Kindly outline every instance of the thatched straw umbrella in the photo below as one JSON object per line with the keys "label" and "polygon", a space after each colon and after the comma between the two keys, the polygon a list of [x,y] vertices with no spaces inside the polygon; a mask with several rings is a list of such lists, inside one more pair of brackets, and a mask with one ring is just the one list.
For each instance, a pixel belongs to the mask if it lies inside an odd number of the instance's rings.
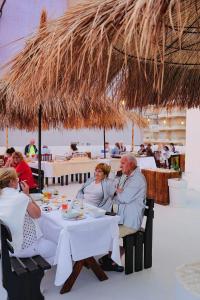
{"label": "thatched straw umbrella", "polygon": [[[47,129],[50,127],[57,128],[61,126],[65,128],[95,127],[112,128],[112,127],[121,128],[124,126],[125,122],[122,115],[118,112],[117,108],[108,103],[105,102],[102,98],[97,101],[93,101],[88,97],[84,96],[81,100],[70,96],[66,93],[60,98],[55,92],[52,97],[46,97],[42,98],[20,95],[12,85],[11,87],[9,80],[5,80],[1,89],[2,111],[1,109],[3,125],[5,125],[21,129],[33,130],[39,126],[38,146],[39,150],[38,157],[39,155],[38,165],[39,171],[41,168],[41,128]],[[46,11],[43,11],[41,16],[39,29],[36,37],[32,40],[28,40],[25,47],[17,57],[17,60],[20,65],[20,69],[16,72],[12,78],[15,82],[15,79],[21,87],[24,74],[23,61],[21,58],[25,56],[30,63],[31,61],[30,72],[34,69],[34,74],[37,74],[37,81],[40,86],[39,81],[38,81],[42,65],[46,59],[44,49],[37,46],[43,41],[48,34]],[[29,84],[33,86],[35,82],[29,80]],[[34,64],[32,60],[39,55],[39,59],[36,59]],[[47,84],[43,82],[45,88]],[[5,105],[5,98],[6,100],[6,108]]]}
{"label": "thatched straw umbrella", "polygon": [[[47,99],[55,95],[65,97],[70,94],[77,102],[87,96],[96,101],[109,92],[117,100],[125,99],[127,107],[142,107],[148,104],[155,104],[172,106],[177,105],[184,107],[194,107],[200,105],[200,89],[199,84],[200,74],[199,67],[200,63],[199,48],[200,32],[199,28],[200,2],[196,0],[99,0],[89,1],[74,7],[60,18],[49,24],[45,37],[35,45],[36,36],[29,42],[32,46],[27,53],[22,53],[13,60],[9,80],[18,96],[23,97],[28,100],[34,97],[38,99]],[[38,75],[37,69],[41,70]]]}

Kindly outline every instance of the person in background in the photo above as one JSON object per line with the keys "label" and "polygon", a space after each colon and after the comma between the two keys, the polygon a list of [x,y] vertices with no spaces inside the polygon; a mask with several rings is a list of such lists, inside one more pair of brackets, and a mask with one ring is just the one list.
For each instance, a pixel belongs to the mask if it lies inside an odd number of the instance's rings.
{"label": "person in background", "polygon": [[153,152],[151,146],[151,144],[149,144],[146,146],[145,153],[146,151],[146,156],[153,156]]}
{"label": "person in background", "polygon": [[124,142],[119,142],[120,153],[125,152],[126,152],[126,146],[122,143]]}
{"label": "person in background", "polygon": [[[105,152],[106,156],[105,154],[106,158],[110,158],[110,151],[111,153],[110,149],[109,142],[105,142]],[[100,154],[101,158],[104,158],[104,149],[101,149],[101,156]]]}
{"label": "person in background", "polygon": [[31,193],[33,193],[37,191],[37,185],[34,180],[31,169],[27,163],[25,161],[21,152],[14,152],[12,156],[13,164],[14,162],[15,169],[19,178],[19,182],[24,181],[26,181]]}
{"label": "person in background", "polygon": [[94,178],[91,178],[86,181],[78,193],[77,196],[78,199],[83,199],[85,202],[97,207],[101,207],[107,211],[111,211],[112,205],[112,198],[114,194],[115,190],[114,184],[112,180],[107,178],[110,172],[111,167],[108,165],[104,163],[100,163],[96,166],[95,170],[95,174]]}
{"label": "person in background", "polygon": [[31,139],[29,144],[25,146],[25,148],[24,152],[25,156],[35,156],[38,151],[36,146],[35,144],[35,140],[33,139]]}
{"label": "person in background", "polygon": [[9,147],[6,151],[4,159],[4,167],[13,167],[13,164],[12,155],[15,151],[15,150],[12,146],[10,149]]}
{"label": "person in background", "polygon": [[[137,231],[141,226],[144,214],[145,207],[146,193],[147,188],[146,179],[140,171],[139,167],[137,167],[137,161],[135,157],[129,154],[122,156],[121,161],[120,167],[122,171],[122,175],[119,179],[113,200],[118,206],[118,215],[120,216],[120,220],[119,224],[122,224]],[[106,271],[114,271],[121,272],[123,271],[123,267],[116,265],[112,260],[108,254],[99,260],[102,268]]]}
{"label": "person in background", "polygon": [[77,144],[75,143],[71,143],[70,145],[70,149],[67,153],[67,156],[71,157],[75,154],[79,152],[77,146]]}
{"label": "person in background", "polygon": [[161,163],[164,163],[167,168],[169,167],[169,159],[171,155],[170,151],[169,150],[168,146],[165,145],[163,148],[162,152],[161,153]]}
{"label": "person in background", "polygon": [[50,151],[47,145],[43,145],[41,151],[41,152],[42,155],[46,154],[50,154]]}
{"label": "person in background", "polygon": [[115,147],[112,149],[111,153],[111,157],[119,157],[120,153],[120,145],[117,141],[117,143],[115,143]]}
{"label": "person in background", "polygon": [[0,219],[7,224],[11,232],[12,236],[12,245],[14,249],[14,256],[21,257],[31,257],[36,255],[40,255],[49,261],[49,263],[53,263],[53,258],[54,258],[57,246],[55,243],[44,238],[40,229],[37,219],[41,216],[41,212],[40,208],[31,198],[29,194],[29,190],[28,186],[25,182],[21,181],[22,192],[17,191],[18,185],[18,179],[17,174],[14,168],[2,168],[0,171]]}
{"label": "person in background", "polygon": [[146,153],[145,147],[144,144],[141,144],[139,149],[138,152],[139,155],[145,155]]}
{"label": "person in background", "polygon": [[170,143],[170,152],[173,153],[177,153],[177,152],[175,148],[174,143]]}

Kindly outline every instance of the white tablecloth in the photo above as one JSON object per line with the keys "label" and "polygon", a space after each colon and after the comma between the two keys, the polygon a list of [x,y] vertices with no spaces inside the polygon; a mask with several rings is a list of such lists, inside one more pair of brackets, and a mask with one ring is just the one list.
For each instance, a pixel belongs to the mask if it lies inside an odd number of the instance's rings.
{"label": "white tablecloth", "polygon": [[57,264],[55,283],[56,286],[62,285],[71,274],[73,266],[73,261],[76,261],[93,256],[105,254],[112,250],[112,258],[117,264],[121,264],[119,249],[119,231],[118,227],[119,217],[117,216],[113,217],[109,216],[105,216],[100,218],[93,218],[89,216],[85,219],[77,221],[64,220],[61,215],[60,211],[56,210],[49,213],[43,213],[39,221],[41,230],[46,238],[58,244],[54,265]]}
{"label": "white tablecloth", "polygon": [[[41,163],[42,170],[44,170],[44,176],[47,177],[58,177],[66,175],[74,174],[79,173],[87,173],[91,172],[93,175],[96,165],[100,162],[105,162],[111,165],[111,171],[114,172],[118,171],[120,168],[120,159],[101,159],[93,160],[87,159],[89,160],[79,160],[61,161],[47,162],[45,161]],[[155,161],[154,157],[136,157],[138,165],[141,169],[147,168],[151,168],[155,169],[156,167]],[[38,163],[36,162],[33,162],[29,163],[30,168],[31,167],[37,168],[38,167]]]}
{"label": "white tablecloth", "polygon": [[148,168],[155,169],[157,168],[156,165],[154,157],[136,157],[138,165],[141,168],[139,169],[144,169]]}
{"label": "white tablecloth", "polygon": [[[89,160],[83,161],[79,161],[81,160],[75,161],[61,161],[47,162],[45,161],[41,163],[41,167],[44,172],[44,176],[47,177],[58,177],[71,174],[83,173],[94,172],[97,161],[88,159]],[[30,165],[28,166],[36,168],[38,167],[38,163],[37,162],[33,162],[28,164]]]}

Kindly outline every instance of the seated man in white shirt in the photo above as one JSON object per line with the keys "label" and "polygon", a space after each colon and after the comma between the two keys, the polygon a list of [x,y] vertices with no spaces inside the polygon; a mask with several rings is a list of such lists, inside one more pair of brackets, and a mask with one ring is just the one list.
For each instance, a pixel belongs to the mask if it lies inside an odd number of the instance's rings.
{"label": "seated man in white shirt", "polygon": [[[144,214],[146,194],[146,182],[145,178],[137,166],[137,161],[134,156],[130,155],[124,155],[121,159],[121,165],[122,175],[119,179],[113,201],[118,204],[118,214],[120,217],[120,221],[119,223],[133,229],[138,230],[141,226]],[[103,256],[99,261],[102,265],[102,269],[109,271],[119,271],[122,269],[113,263],[109,256]]]}

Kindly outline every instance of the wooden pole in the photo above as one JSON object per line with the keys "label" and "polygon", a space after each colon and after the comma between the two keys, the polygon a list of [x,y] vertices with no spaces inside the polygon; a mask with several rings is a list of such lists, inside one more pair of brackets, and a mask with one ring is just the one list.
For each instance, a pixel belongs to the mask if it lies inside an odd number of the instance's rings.
{"label": "wooden pole", "polygon": [[134,124],[132,121],[132,136],[131,149],[132,153],[134,150]]}
{"label": "wooden pole", "polygon": [[104,126],[103,132],[104,146],[104,158],[106,158],[106,147],[105,149],[106,137],[105,128]]}
{"label": "wooden pole", "polygon": [[8,139],[8,127],[6,127],[5,132],[5,141],[6,149],[7,149],[9,144]]}
{"label": "wooden pole", "polygon": [[42,125],[41,127],[42,123],[42,109],[41,105],[40,105],[38,113],[38,163],[39,179],[38,186],[41,193],[42,188],[42,184],[41,167],[41,137]]}

